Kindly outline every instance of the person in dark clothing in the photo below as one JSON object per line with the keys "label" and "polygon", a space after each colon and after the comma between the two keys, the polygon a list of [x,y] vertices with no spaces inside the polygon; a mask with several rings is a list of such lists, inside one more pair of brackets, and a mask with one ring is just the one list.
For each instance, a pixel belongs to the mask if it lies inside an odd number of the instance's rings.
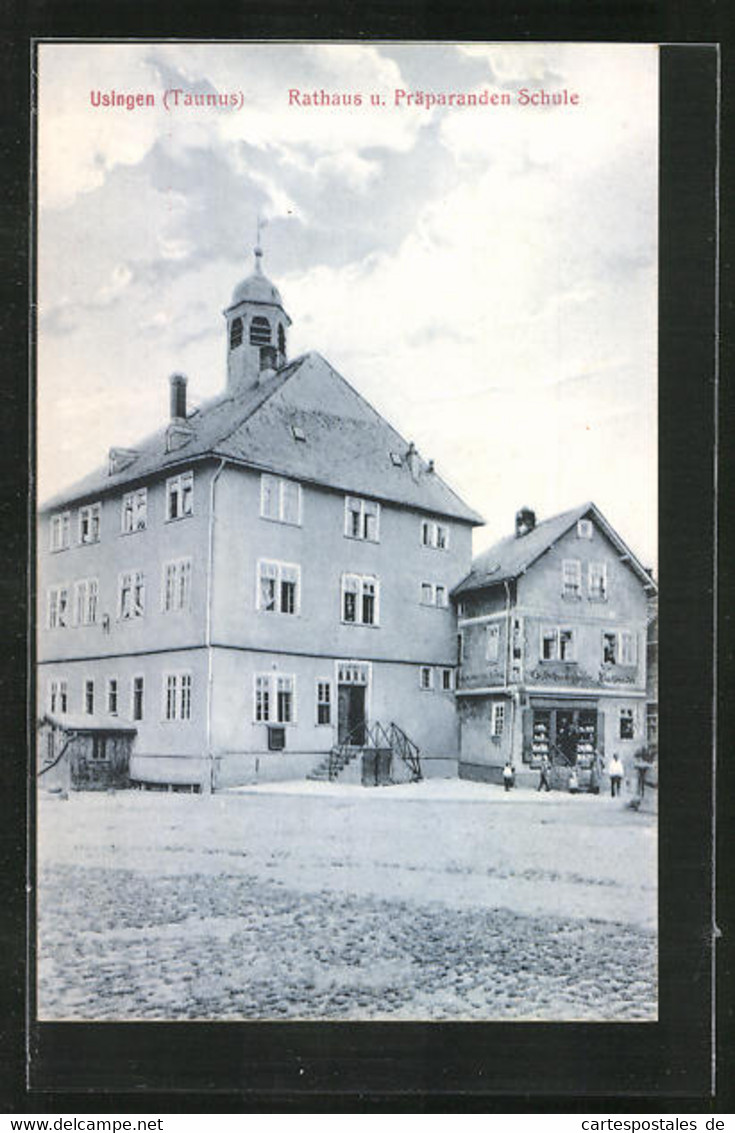
{"label": "person in dark clothing", "polygon": [[514,785],[515,772],[512,764],[510,760],[508,760],[505,765],[503,771],[503,778],[504,788],[507,793]]}
{"label": "person in dark clothing", "polygon": [[546,755],[542,756],[539,768],[539,782],[536,791],[540,791],[543,787],[547,792],[551,790],[549,778],[550,768],[548,757]]}

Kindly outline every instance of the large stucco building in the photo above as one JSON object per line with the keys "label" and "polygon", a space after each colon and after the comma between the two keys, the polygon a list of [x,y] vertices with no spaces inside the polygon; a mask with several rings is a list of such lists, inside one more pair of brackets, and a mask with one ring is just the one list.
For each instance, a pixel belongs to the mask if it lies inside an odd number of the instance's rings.
{"label": "large stucco building", "polygon": [[171,377],[171,415],[164,428],[131,449],[110,449],[109,464],[45,505],[40,511],[38,608],[39,711],[84,733],[86,761],[104,764],[127,736],[130,779],[138,783],[190,785],[198,789],[307,774],[337,742],[359,736],[364,723],[395,721],[419,745],[425,773],[456,770],[458,723],[455,707],[456,621],[448,595],[470,570],[472,528],[482,519],[450,490],[436,472],[318,353],[287,359],[289,319],[278,291],[263,273],[258,248],[254,272],[236,287],[225,316],[227,389],[200,408],[188,406],[186,377]]}
{"label": "large stucco building", "polygon": [[646,658],[649,605],[656,588],[651,576],[594,504],[587,503],[537,524],[534,512],[526,508],[518,512],[514,531],[482,553],[452,595],[457,605],[460,661],[457,683],[460,741],[459,773],[463,777],[500,782],[505,760],[512,760],[520,781],[534,781],[543,754],[559,772],[558,786],[572,767],[602,780],[611,755],[618,752],[631,780],[635,754],[646,742]]}

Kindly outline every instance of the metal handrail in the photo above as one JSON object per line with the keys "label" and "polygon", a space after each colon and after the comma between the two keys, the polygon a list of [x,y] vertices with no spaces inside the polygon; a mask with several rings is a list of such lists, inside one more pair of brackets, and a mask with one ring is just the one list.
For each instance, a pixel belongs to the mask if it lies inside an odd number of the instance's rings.
{"label": "metal handrail", "polygon": [[[328,776],[330,781],[335,779],[344,765],[338,766],[339,761],[346,755],[354,756],[360,750],[386,748],[397,754],[410,770],[412,781],[420,781],[423,777],[420,764],[418,747],[394,721],[386,728],[380,721],[376,721],[370,726],[362,723],[353,728],[344,740],[330,749],[328,769]],[[362,737],[361,742],[356,744],[352,742],[358,734]]]}

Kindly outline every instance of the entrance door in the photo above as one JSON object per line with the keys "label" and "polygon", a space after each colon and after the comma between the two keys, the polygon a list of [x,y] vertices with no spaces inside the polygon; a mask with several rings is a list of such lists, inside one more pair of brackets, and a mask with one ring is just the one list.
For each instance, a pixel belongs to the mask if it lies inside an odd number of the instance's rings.
{"label": "entrance door", "polygon": [[338,742],[342,744],[348,741],[355,746],[361,746],[365,739],[365,686],[354,684],[338,684]]}
{"label": "entrance door", "polygon": [[556,745],[569,764],[576,764],[577,754],[577,730],[574,718],[575,714],[572,710],[558,710],[556,722]]}

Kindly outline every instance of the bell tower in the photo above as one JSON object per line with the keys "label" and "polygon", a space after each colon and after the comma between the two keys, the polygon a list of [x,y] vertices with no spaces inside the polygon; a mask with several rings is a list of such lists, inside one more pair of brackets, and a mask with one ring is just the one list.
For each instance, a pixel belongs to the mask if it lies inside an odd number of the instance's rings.
{"label": "bell tower", "polygon": [[260,245],[260,222],[258,223],[258,237],[254,251],[254,271],[235,287],[230,305],[223,313],[226,320],[227,348],[227,388],[230,395],[255,387],[266,373],[274,371],[285,365],[287,358],[287,331],[292,323],[283,306],[279,291],[264,274],[262,268],[263,251]]}

